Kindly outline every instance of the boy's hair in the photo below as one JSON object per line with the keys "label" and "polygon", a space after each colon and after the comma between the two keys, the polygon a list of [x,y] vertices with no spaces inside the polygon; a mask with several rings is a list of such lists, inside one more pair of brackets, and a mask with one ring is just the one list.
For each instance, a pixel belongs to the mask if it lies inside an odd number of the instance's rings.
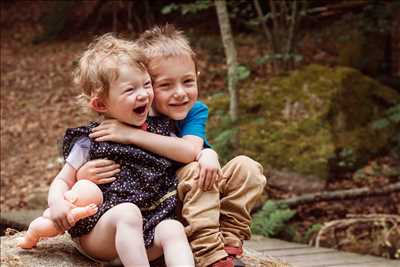
{"label": "boy's hair", "polygon": [[174,56],[187,55],[191,57],[196,66],[197,65],[195,52],[192,49],[187,38],[185,36],[182,31],[177,30],[173,25],[169,24],[165,24],[164,26],[156,26],[151,29],[147,30],[141,34],[137,40],[138,45],[143,49],[146,55],[149,59],[160,56],[161,57],[167,57]]}
{"label": "boy's hair", "polygon": [[81,90],[81,94],[78,98],[80,103],[87,107],[91,97],[96,96],[107,97],[109,92],[111,82],[119,78],[119,66],[122,64],[126,64],[140,69],[141,70],[146,71],[147,58],[145,56],[142,49],[139,48],[138,45],[133,42],[118,38],[109,33],[96,38],[88,47],[79,60],[79,62],[73,74],[74,84]]}

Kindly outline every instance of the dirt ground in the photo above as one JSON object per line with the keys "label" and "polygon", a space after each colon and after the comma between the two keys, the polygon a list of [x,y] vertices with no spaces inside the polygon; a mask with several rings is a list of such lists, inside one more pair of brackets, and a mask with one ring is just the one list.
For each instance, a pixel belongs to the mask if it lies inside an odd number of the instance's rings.
{"label": "dirt ground", "polygon": [[[71,73],[79,52],[83,50],[90,40],[88,36],[77,36],[64,40],[59,40],[35,45],[30,41],[41,31],[38,25],[39,11],[33,5],[28,12],[19,12],[1,9],[1,173],[1,194],[0,199],[1,211],[20,209],[26,207],[30,194],[39,188],[47,188],[62,164],[61,153],[61,140],[66,127],[76,127],[87,121],[89,116],[82,113],[80,108],[76,103],[75,97],[78,93],[71,84]],[[304,234],[310,226],[345,217],[350,214],[400,214],[400,193],[392,193],[382,196],[342,201],[322,202],[298,207],[296,216],[291,222],[298,236],[297,241],[304,241]],[[326,189],[331,190],[357,188],[364,186],[377,187],[399,180],[399,176],[392,176],[373,170],[386,168],[393,169],[400,166],[400,162],[392,157],[383,157],[365,166],[365,176],[355,178],[354,174],[350,174],[347,178],[328,183]],[[296,192],[279,188],[267,188],[268,198],[280,198],[293,196]],[[216,87],[223,88],[224,84],[223,77],[209,75],[203,82],[206,88]],[[208,57],[204,56],[199,66],[212,70],[217,68],[217,63],[206,62]],[[384,255],[380,252],[372,252],[363,247],[360,252]],[[287,183],[297,183],[288,179]]]}

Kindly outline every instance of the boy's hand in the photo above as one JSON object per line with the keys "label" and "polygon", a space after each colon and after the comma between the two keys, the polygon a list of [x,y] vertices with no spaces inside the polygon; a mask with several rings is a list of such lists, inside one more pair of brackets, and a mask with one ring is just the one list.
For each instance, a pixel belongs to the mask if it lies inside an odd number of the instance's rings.
{"label": "boy's hand", "polygon": [[96,184],[104,184],[112,182],[117,178],[114,176],[120,172],[120,165],[111,160],[105,159],[98,159],[89,161],[82,166],[78,171],[76,175],[77,180],[85,179],[91,181]]}
{"label": "boy's hand", "polygon": [[59,229],[60,231],[64,232],[70,229],[75,223],[74,219],[70,211],[72,209],[76,207],[76,206],[69,202],[65,200],[60,200],[60,201],[56,203],[52,206],[50,208],[50,218],[56,225]]}
{"label": "boy's hand", "polygon": [[219,177],[222,177],[222,173],[217,153],[211,149],[203,149],[198,156],[197,160],[200,166],[199,185],[203,191],[207,191],[211,189],[214,183],[218,181]]}
{"label": "boy's hand", "polygon": [[93,129],[91,134],[88,136],[95,139],[95,141],[110,141],[123,144],[131,144],[129,137],[133,132],[139,130],[113,119],[108,119],[110,120],[105,120],[98,126]]}

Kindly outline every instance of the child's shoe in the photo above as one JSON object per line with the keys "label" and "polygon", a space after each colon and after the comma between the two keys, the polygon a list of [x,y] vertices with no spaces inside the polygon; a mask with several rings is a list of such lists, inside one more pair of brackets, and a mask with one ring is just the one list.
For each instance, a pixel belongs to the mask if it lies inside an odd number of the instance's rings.
{"label": "child's shoe", "polygon": [[233,258],[228,256],[228,257],[222,259],[216,262],[209,266],[210,267],[234,267]]}
{"label": "child's shoe", "polygon": [[225,246],[224,249],[232,259],[233,261],[234,267],[245,267],[245,265],[241,259],[239,258],[243,255],[243,251],[242,247],[237,247]]}

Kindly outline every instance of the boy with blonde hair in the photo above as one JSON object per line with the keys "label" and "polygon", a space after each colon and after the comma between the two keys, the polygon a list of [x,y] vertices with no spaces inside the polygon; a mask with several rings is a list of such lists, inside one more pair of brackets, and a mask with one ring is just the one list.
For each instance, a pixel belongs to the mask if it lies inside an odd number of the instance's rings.
{"label": "boy with blonde hair", "polygon": [[[261,165],[253,160],[245,156],[239,156],[230,161],[221,169],[218,160],[218,156],[210,147],[206,138],[206,124],[208,117],[208,109],[206,105],[197,100],[198,94],[197,82],[198,74],[196,63],[196,56],[185,36],[170,25],[146,30],[139,38],[137,42],[144,51],[149,60],[148,69],[152,79],[155,96],[153,104],[153,111],[160,116],[166,116],[176,121],[176,136],[162,136],[141,131],[127,127],[115,121],[108,121],[94,130],[91,136],[98,141],[109,140],[134,144],[145,149],[183,163],[191,163],[177,171],[179,181],[178,188],[178,195],[183,204],[181,213],[186,225],[186,231],[196,262],[197,266],[211,266],[220,267],[245,266],[238,258],[242,255],[242,244],[243,240],[249,239],[251,235],[249,226],[251,222],[250,212],[254,206],[257,199],[261,194],[266,182]],[[95,162],[82,169],[82,173],[94,172],[93,180],[111,176],[112,162],[109,162],[107,167],[95,168]]]}

